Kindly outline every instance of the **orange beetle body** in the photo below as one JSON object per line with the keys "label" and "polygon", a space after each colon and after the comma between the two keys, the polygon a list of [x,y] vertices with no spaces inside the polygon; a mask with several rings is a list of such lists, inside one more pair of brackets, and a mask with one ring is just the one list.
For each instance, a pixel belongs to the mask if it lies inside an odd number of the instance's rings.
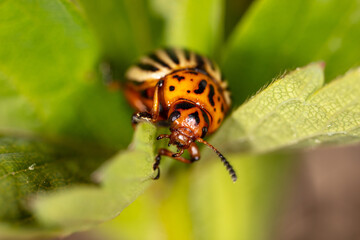
{"label": "orange beetle body", "polygon": [[[126,75],[125,95],[129,102],[138,112],[133,115],[133,124],[142,121],[150,121],[154,123],[167,122],[170,126],[171,135],[161,135],[156,139],[169,138],[170,140],[169,145],[174,143],[178,148],[178,153],[173,153],[166,149],[160,149],[154,164],[154,170],[158,169],[161,155],[165,155],[186,163],[191,163],[196,160],[200,160],[200,154],[195,141],[206,144],[216,152],[227,168],[234,182],[237,176],[229,163],[221,153],[203,139],[207,135],[212,133],[218,129],[230,107],[231,102],[226,82],[222,79],[220,69],[207,58],[183,49],[160,49],[140,59],[140,63],[129,68]],[[190,161],[181,156],[181,155],[186,148],[189,152],[191,157]]]}

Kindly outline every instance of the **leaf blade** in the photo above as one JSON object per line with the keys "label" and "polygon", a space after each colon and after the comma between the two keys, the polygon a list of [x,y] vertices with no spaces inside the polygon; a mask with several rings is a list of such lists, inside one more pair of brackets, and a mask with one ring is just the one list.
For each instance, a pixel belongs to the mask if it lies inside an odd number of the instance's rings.
{"label": "leaf blade", "polygon": [[[37,220],[45,227],[55,227],[63,229],[70,232],[87,229],[106,220],[112,219],[116,216],[127,206],[133,201],[148,187],[156,173],[152,170],[152,166],[154,159],[154,143],[156,128],[152,124],[146,123],[138,125],[134,138],[133,143],[134,148],[120,153],[112,158],[112,160],[102,167],[95,175],[100,183],[99,187],[78,186],[73,188],[68,188],[63,191],[53,193],[38,197],[32,206]],[[87,201],[92,198],[91,202]]]}
{"label": "leaf blade", "polygon": [[[324,80],[322,63],[315,63],[294,71],[276,81],[264,90],[253,97],[247,102],[236,110],[224,124],[221,130],[214,137],[214,143],[226,149],[239,149],[238,144],[242,144],[249,151],[257,153],[267,152],[287,148],[301,148],[330,143],[348,143],[360,141],[359,131],[360,123],[360,78],[359,69],[355,69],[322,88]],[[240,129],[237,133],[232,131],[235,122]]]}
{"label": "leaf blade", "polygon": [[324,2],[320,1],[295,1],[287,2],[276,0],[265,0],[254,2],[231,36],[224,53],[222,66],[233,90],[236,94],[233,101],[239,104],[263,85],[281,70],[289,69],[304,65],[310,62],[321,60],[327,62],[326,75],[327,79],[331,79],[360,63],[356,53],[360,50],[356,42],[359,37],[360,23],[357,12],[360,8],[359,2],[351,0],[344,4],[340,1],[334,0]]}
{"label": "leaf blade", "polygon": [[50,143],[37,139],[25,139],[17,137],[0,137],[0,188],[2,191],[0,198],[1,205],[7,207],[2,207],[0,211],[0,221],[12,224],[24,221],[26,226],[26,219],[29,219],[27,224],[34,224],[31,213],[28,208],[27,202],[33,194],[37,194],[48,191],[65,188],[66,186],[78,183],[85,183],[92,184],[89,177],[90,173],[96,169],[101,162],[101,158],[93,153],[91,157],[85,155],[80,151],[61,145]]}

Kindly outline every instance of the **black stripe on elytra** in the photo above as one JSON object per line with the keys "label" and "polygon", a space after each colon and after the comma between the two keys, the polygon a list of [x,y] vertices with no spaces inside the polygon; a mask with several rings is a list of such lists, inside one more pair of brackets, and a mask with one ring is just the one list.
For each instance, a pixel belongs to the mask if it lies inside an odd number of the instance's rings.
{"label": "black stripe on elytra", "polygon": [[202,129],[202,133],[201,138],[204,138],[208,131],[208,128],[207,127],[203,127]]}
{"label": "black stripe on elytra", "polygon": [[208,60],[210,64],[211,69],[214,70],[215,70],[215,66],[213,61],[209,59]]}
{"label": "black stripe on elytra", "polygon": [[157,55],[153,53],[149,55],[149,58],[163,66],[169,69],[171,69],[171,67],[157,56]]}
{"label": "black stripe on elytra", "polygon": [[190,61],[190,54],[189,50],[185,49],[184,50],[185,57],[187,61]]}
{"label": "black stripe on elytra", "polygon": [[190,71],[184,72],[187,73],[195,75],[198,75],[198,72],[189,70]]}
{"label": "black stripe on elytra", "polygon": [[174,113],[173,111],[169,117],[169,119],[172,123],[173,122],[178,119],[181,115],[182,114],[178,111],[174,111]]}
{"label": "black stripe on elytra", "polygon": [[158,68],[150,64],[148,64],[138,63],[137,66],[141,69],[146,71],[150,71],[154,72],[159,70]]}
{"label": "black stripe on elytra", "polygon": [[214,88],[212,84],[210,84],[210,90],[208,95],[208,99],[211,105],[213,106],[215,105],[213,97],[214,97],[214,92],[215,94],[214,89]]}
{"label": "black stripe on elytra", "polygon": [[204,67],[204,61],[202,57],[200,55],[196,54],[196,60],[197,64],[196,68],[203,69]]}
{"label": "black stripe on elytra", "polygon": [[139,86],[145,83],[145,81],[137,81],[133,79],[129,79],[127,80],[131,81],[131,83],[137,86]]}
{"label": "black stripe on elytra", "polygon": [[198,85],[198,90],[197,88],[194,92],[197,94],[199,94],[203,93],[207,85],[207,81],[205,80],[201,80],[199,84]]}
{"label": "black stripe on elytra", "polygon": [[197,111],[195,111],[195,112],[188,115],[188,118],[191,119],[195,119],[196,123],[196,125],[199,125],[200,121],[199,115]]}
{"label": "black stripe on elytra", "polygon": [[176,104],[175,109],[181,109],[185,110],[190,109],[194,107],[195,107],[195,105],[191,103],[185,101],[183,102],[178,103],[180,104]]}
{"label": "black stripe on elytra", "polygon": [[171,59],[174,63],[179,64],[179,60],[177,55],[176,54],[173,49],[168,48],[164,50],[166,51],[166,52]]}
{"label": "black stripe on elytra", "polygon": [[208,116],[205,112],[205,111],[201,109],[202,114],[206,123],[209,125],[209,120]]}
{"label": "black stripe on elytra", "polygon": [[185,77],[177,75],[173,75],[175,76],[172,76],[172,78],[177,79],[180,83],[181,80],[185,79]]}
{"label": "black stripe on elytra", "polygon": [[225,81],[225,78],[224,73],[221,73],[220,81],[221,79],[221,81]]}

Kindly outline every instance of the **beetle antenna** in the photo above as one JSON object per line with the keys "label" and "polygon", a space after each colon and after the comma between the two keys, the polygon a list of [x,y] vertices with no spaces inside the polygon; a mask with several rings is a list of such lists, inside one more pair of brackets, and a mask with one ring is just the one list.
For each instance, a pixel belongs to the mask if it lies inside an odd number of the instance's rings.
{"label": "beetle antenna", "polygon": [[233,182],[236,182],[237,178],[237,176],[235,171],[231,165],[221,153],[213,146],[212,145],[201,138],[198,138],[197,141],[206,145],[214,151],[219,157],[228,171],[231,177]]}

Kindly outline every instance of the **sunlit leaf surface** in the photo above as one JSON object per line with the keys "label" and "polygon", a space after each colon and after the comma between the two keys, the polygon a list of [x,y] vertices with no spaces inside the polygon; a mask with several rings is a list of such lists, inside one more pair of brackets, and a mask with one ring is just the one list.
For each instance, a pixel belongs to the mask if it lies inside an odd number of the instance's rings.
{"label": "sunlit leaf surface", "polygon": [[[242,147],[255,152],[262,152],[289,147],[295,147],[312,146],[327,143],[341,143],[359,141],[360,113],[360,73],[359,69],[352,70],[327,85],[323,87],[324,78],[323,73],[323,63],[315,63],[294,71],[275,81],[233,112],[231,116],[214,138],[215,142],[222,146],[238,150]],[[235,125],[238,130],[235,132],[231,131]]]}
{"label": "sunlit leaf surface", "polygon": [[232,88],[235,103],[240,104],[278,74],[288,69],[292,69],[316,61],[324,61],[328,64],[325,73],[328,82],[349,69],[360,65],[358,54],[360,47],[358,43],[360,36],[360,3],[356,0],[343,1],[335,0],[324,1],[320,0],[297,0],[291,1],[271,0],[254,1],[232,34],[227,44],[222,66]]}

